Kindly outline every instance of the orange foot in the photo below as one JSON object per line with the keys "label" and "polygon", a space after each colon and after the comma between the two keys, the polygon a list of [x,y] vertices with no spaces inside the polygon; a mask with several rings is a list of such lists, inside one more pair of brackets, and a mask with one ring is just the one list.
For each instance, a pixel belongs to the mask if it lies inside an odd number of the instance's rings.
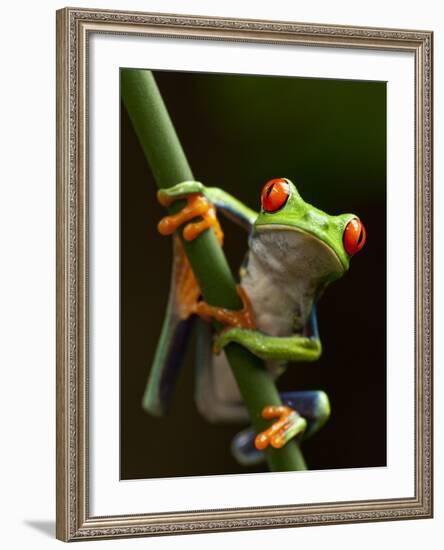
{"label": "orange foot", "polygon": [[[189,223],[188,222],[183,231],[183,236],[185,240],[192,241],[204,231],[212,226],[221,245],[223,242],[223,233],[217,218],[215,207],[200,193],[192,193],[187,196],[187,203],[181,211],[176,214],[164,217],[158,224],[158,231],[163,235],[171,235],[183,224],[197,217],[201,217],[201,220]],[[164,206],[168,206],[174,201],[168,197],[160,190],[157,195],[160,203]]]}
{"label": "orange foot", "polygon": [[262,417],[266,419],[278,418],[271,427],[259,433],[255,439],[255,445],[258,450],[264,450],[270,443],[273,448],[281,448],[292,438],[305,431],[307,424],[306,420],[293,409],[287,406],[282,405],[280,406],[266,406],[262,411]]}
{"label": "orange foot", "polygon": [[194,308],[194,312],[202,318],[207,321],[215,320],[221,323],[227,327],[231,327],[251,329],[255,329],[255,324],[253,315],[248,298],[243,288],[239,285],[237,285],[237,290],[243,304],[243,308],[240,310],[232,310],[224,308],[212,306],[203,301],[198,301]]}

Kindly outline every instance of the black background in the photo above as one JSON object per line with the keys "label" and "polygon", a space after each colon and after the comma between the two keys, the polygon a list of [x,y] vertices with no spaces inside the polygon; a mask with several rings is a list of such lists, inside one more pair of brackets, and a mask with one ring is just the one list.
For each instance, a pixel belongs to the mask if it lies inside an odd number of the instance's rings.
{"label": "black background", "polygon": [[[302,445],[310,469],[382,466],[386,464],[386,88],[383,82],[348,81],[162,72],[156,71],[156,79],[196,178],[208,185],[222,187],[253,208],[258,209],[260,192],[264,183],[273,177],[288,177],[296,184],[304,200],[331,214],[353,212],[359,215],[367,228],[367,243],[362,252],[351,260],[350,272],[327,289],[318,306],[318,313],[323,352],[321,359],[313,364],[291,364],[277,384],[281,390],[324,389],[330,397],[332,414],[328,424],[313,438]],[[246,468],[237,464],[228,452],[231,439],[243,425],[210,425],[198,414],[194,402],[194,382],[193,343],[189,349],[169,414],[163,418],[150,417],[141,409],[141,400],[160,332],[168,294],[171,263],[171,241],[157,234],[156,227],[164,212],[155,199],[155,183],[124,109],[121,106],[121,479],[127,479],[265,471],[265,466]],[[235,274],[246,251],[247,239],[242,230],[222,219],[225,236],[225,252]]]}

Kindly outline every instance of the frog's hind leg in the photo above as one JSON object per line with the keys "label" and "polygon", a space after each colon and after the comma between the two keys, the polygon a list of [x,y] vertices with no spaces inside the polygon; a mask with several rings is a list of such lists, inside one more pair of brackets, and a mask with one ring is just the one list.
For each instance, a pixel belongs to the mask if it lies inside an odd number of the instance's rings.
{"label": "frog's hind leg", "polygon": [[286,392],[280,394],[283,403],[287,406],[295,410],[307,420],[307,428],[304,434],[304,439],[308,438],[321,429],[330,417],[331,412],[329,399],[327,395],[324,391],[316,390],[308,391]]}
{"label": "frog's hind leg", "polygon": [[212,326],[198,317],[196,323],[196,372],[195,395],[196,405],[200,413],[207,421],[215,423],[222,422],[242,422],[247,423],[249,418],[247,410],[244,404],[232,371],[224,354],[215,355],[213,351],[212,338]]}
{"label": "frog's hind leg", "polygon": [[143,397],[142,406],[148,412],[157,416],[165,414],[173,392],[191,334],[192,326],[195,320],[193,313],[200,295],[200,291],[179,239],[175,237],[173,243],[173,266],[171,279],[170,292],[165,318],[150,372],[148,382]]}
{"label": "frog's hind leg", "polygon": [[265,461],[265,454],[262,450],[258,450],[255,445],[255,440],[257,433],[252,427],[248,427],[237,433],[232,440],[230,445],[232,455],[238,463],[244,466],[253,466],[261,463]]}
{"label": "frog's hind leg", "polygon": [[[302,434],[303,439],[310,437],[320,429],[327,421],[330,415],[330,406],[327,394],[322,391],[317,390],[313,391],[285,392],[280,394],[283,405],[294,410],[307,421],[307,428]],[[255,444],[257,433],[254,429],[250,427],[238,433],[233,439],[231,446],[232,454],[239,463],[245,465],[253,465],[261,463],[265,458],[263,451],[258,449]]]}

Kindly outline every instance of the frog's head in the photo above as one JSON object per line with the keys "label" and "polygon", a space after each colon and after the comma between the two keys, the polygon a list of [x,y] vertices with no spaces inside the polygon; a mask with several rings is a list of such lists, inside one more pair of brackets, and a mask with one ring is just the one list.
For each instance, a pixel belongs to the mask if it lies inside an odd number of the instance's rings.
{"label": "frog's head", "polygon": [[283,178],[270,180],[264,187],[261,196],[261,210],[256,220],[254,233],[258,235],[265,232],[281,234],[290,235],[295,231],[295,238],[298,242],[297,247],[303,247],[312,251],[307,257],[322,257],[322,263],[327,270],[324,278],[331,280],[338,278],[349,268],[350,258],[364,247],[366,236],[365,227],[355,214],[343,214],[335,216],[331,216],[307,203],[302,199],[295,186],[290,180]]}

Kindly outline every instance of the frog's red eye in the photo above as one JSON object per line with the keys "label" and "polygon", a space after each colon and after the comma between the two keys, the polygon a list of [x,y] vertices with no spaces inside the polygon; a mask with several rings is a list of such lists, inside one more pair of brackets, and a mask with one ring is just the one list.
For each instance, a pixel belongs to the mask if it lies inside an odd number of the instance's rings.
{"label": "frog's red eye", "polygon": [[362,249],[366,241],[366,231],[364,226],[358,218],[354,218],[348,222],[345,228],[343,236],[343,241],[344,247],[347,253],[352,256],[358,252]]}
{"label": "frog's red eye", "polygon": [[288,181],[282,178],[276,178],[278,179],[273,179],[267,182],[264,187],[261,194],[261,201],[263,209],[267,212],[275,212],[284,206],[287,201],[290,194],[290,187]]}

